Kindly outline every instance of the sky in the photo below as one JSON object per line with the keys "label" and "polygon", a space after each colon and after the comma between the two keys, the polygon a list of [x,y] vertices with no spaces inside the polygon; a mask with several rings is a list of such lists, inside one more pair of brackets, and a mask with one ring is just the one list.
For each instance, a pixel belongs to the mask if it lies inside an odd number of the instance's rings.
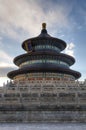
{"label": "sky", "polygon": [[74,65],[71,66],[71,69],[81,72],[82,76],[79,80],[82,81],[86,78],[86,0],[8,0],[0,0],[0,85],[1,87],[4,81],[5,83],[8,79],[7,78],[7,74],[9,71],[17,69],[17,68],[13,63],[13,59],[18,55],[26,53],[21,47],[22,42],[27,39],[33,37],[37,36],[40,34],[41,30],[41,25],[44,21],[47,25],[47,30],[50,35],[54,37],[56,37],[63,40],[67,43],[67,48],[61,53],[65,53],[74,57],[76,61]]}

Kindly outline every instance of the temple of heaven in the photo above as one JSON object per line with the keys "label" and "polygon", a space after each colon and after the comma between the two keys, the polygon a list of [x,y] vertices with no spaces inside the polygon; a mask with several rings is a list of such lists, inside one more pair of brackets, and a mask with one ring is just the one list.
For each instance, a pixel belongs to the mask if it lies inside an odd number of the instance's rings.
{"label": "temple of heaven", "polygon": [[33,84],[38,81],[38,82],[43,84],[43,81],[46,81],[46,83],[52,80],[54,80],[58,82],[72,82],[79,78],[81,75],[80,73],[74,70],[70,69],[70,66],[74,64],[75,63],[75,59],[73,57],[66,54],[60,53],[66,48],[66,44],[63,40],[50,36],[47,32],[46,27],[46,23],[43,23],[42,26],[41,34],[36,37],[25,40],[22,44],[22,48],[26,51],[26,53],[18,56],[14,58],[14,62],[19,68],[19,69],[12,71],[7,74],[7,76],[11,79],[16,83],[20,83],[22,82],[24,83],[28,81],[28,82],[30,81],[31,83],[31,80]]}
{"label": "temple of heaven", "polygon": [[82,122],[86,122],[86,81],[82,84],[77,80],[81,75],[80,73],[70,68],[75,62],[75,59],[71,56],[68,55],[61,52],[62,51],[66,48],[66,43],[62,40],[51,36],[47,33],[46,24],[47,23],[43,23],[41,33],[36,37],[25,40],[22,44],[22,48],[27,52],[14,58],[14,64],[19,67],[18,68],[18,69],[10,72],[6,75],[12,80],[5,85],[4,86],[2,90],[0,88],[0,122],[57,122],[61,121],[61,122],[65,121]]}

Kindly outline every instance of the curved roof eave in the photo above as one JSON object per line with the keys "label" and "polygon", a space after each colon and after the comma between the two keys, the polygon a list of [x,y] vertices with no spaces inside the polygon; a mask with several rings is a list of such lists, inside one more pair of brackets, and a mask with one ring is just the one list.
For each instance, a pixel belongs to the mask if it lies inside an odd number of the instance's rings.
{"label": "curved roof eave", "polygon": [[[26,50],[25,47],[25,43],[29,41],[31,41],[32,44],[36,43],[33,41],[40,40],[50,40],[48,41],[53,40],[53,44],[58,44],[60,47],[61,51],[65,49],[66,47],[66,42],[65,42],[62,40],[57,38],[51,37],[33,37],[35,38],[31,38],[26,40],[22,43],[22,47],[25,51]],[[39,42],[38,41],[38,43],[39,43]],[[41,42],[40,43],[41,45]]]}
{"label": "curved roof eave", "polygon": [[70,69],[60,68],[61,67],[55,68],[43,68],[45,67],[37,68],[38,67],[34,68],[30,67],[32,68],[26,68],[20,69],[13,71],[9,72],[7,75],[9,78],[14,79],[12,78],[16,76],[16,75],[28,73],[35,72],[49,72],[62,73],[72,75],[76,78],[74,79],[77,79],[81,77],[81,74],[78,72]]}
{"label": "curved roof eave", "polygon": [[[45,51],[41,52],[36,52],[23,54],[14,58],[14,62],[18,67],[20,63],[21,64],[22,62],[26,61],[25,57],[27,57],[27,61],[29,56],[33,56],[37,55],[35,56],[40,55],[46,55],[57,56],[62,57],[67,59],[68,57],[69,63],[71,61],[70,65],[73,65],[75,63],[75,59],[73,57],[66,54],[60,53],[54,53],[50,51],[51,52],[45,52],[47,51],[43,52]],[[21,62],[19,63],[18,64],[18,60],[21,60]],[[23,59],[24,57],[24,61]]]}

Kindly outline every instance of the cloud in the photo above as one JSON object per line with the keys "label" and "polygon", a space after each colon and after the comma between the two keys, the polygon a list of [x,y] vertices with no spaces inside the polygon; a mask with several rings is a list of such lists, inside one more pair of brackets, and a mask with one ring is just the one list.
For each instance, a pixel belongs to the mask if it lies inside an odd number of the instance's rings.
{"label": "cloud", "polygon": [[67,46],[65,50],[65,53],[74,57],[75,57],[74,54],[74,52],[75,44],[71,42],[72,43],[67,44]]}
{"label": "cloud", "polygon": [[0,77],[6,76],[8,72],[16,68],[16,67],[12,62],[13,58],[7,54],[7,53],[2,50],[0,50]]}
{"label": "cloud", "polygon": [[0,67],[3,66],[3,67],[8,66],[12,66],[10,67],[14,66],[12,62],[13,58],[7,54],[7,53],[2,50],[0,50]]}
{"label": "cloud", "polygon": [[6,60],[7,61],[12,59],[12,57],[10,57],[7,53],[2,50],[0,52],[0,59],[2,60]]}
{"label": "cloud", "polygon": [[0,1],[0,33],[1,33],[10,37],[13,38],[18,39],[16,38],[22,39],[23,36],[24,38],[25,33],[28,33],[29,36],[35,35],[39,33],[38,30],[40,30],[41,23],[44,22],[48,23],[48,26],[51,30],[52,28],[52,27],[58,30],[60,28],[64,28],[70,26],[70,22],[68,17],[70,12],[69,8],[64,5],[60,4],[57,4],[52,1],[46,1],[46,4],[37,0],[38,1],[32,0],[34,1],[30,0],[29,1],[25,0],[12,0],[6,1],[2,0],[4,1]]}
{"label": "cloud", "polygon": [[13,62],[12,64],[13,57],[11,56],[7,53],[6,52],[4,49],[6,48],[2,40],[2,37],[0,37],[0,67],[14,67]]}
{"label": "cloud", "polygon": [[0,77],[6,77],[8,72],[9,72],[15,69],[16,68],[10,67],[0,67]]}

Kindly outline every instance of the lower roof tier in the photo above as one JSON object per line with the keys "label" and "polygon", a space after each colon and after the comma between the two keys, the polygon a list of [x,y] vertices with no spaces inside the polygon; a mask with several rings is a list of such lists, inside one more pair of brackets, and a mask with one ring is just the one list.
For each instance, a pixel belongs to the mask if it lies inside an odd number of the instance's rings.
{"label": "lower roof tier", "polygon": [[81,74],[78,72],[70,69],[58,67],[54,67],[52,66],[53,67],[49,66],[51,67],[47,66],[43,67],[45,66],[42,66],[38,67],[28,67],[16,70],[12,71],[7,74],[8,77],[12,79],[16,76],[20,74],[23,74],[37,72],[51,72],[58,73],[67,74],[71,75],[75,77],[75,79],[77,79],[81,77]]}

